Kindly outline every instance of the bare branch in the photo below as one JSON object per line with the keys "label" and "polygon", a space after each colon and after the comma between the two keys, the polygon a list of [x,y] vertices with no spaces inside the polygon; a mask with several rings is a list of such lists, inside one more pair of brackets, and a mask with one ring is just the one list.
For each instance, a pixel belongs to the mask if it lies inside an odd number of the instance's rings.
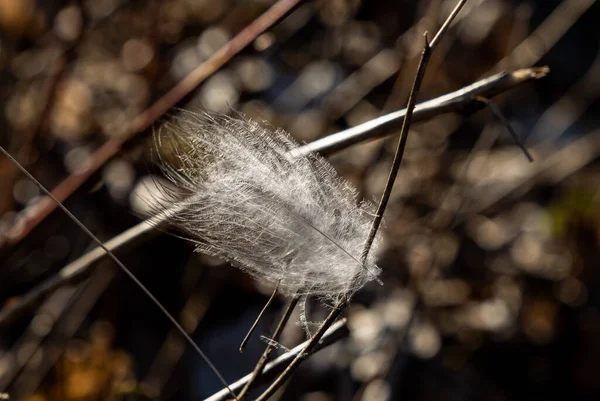
{"label": "bare branch", "polygon": [[[292,349],[291,351],[279,357],[265,366],[263,373],[259,380],[254,382],[255,386],[264,383],[283,371],[286,365],[292,360],[302,353],[308,342],[309,341],[305,341]],[[346,323],[346,319],[342,319],[331,326],[329,330],[323,335],[321,339],[311,352],[316,352],[348,336],[349,332]],[[204,401],[225,401],[230,394],[224,388]],[[231,389],[234,391],[241,389],[250,379],[253,374],[249,374],[230,385]]]}
{"label": "bare branch", "polygon": [[[392,167],[378,208],[362,253],[361,262],[366,261],[370,250],[379,228],[399,169],[404,151],[417,96],[431,55],[432,49],[425,33],[425,43],[422,55],[409,98],[397,148]],[[304,349],[290,364],[285,370],[271,385],[265,392],[258,397],[256,401],[264,401],[268,399],[281,387],[303,360],[307,358],[310,351],[319,341],[325,332],[335,321],[350,300],[345,295],[339,302],[309,341]],[[466,0],[459,0],[458,5],[448,17],[440,30],[443,33],[463,6]],[[441,36],[439,32],[435,37],[437,42]]]}
{"label": "bare branch", "polygon": [[[238,395],[239,400],[243,400],[245,396],[256,380],[262,375],[263,369],[267,361],[269,356],[274,349],[273,343],[269,343],[260,358],[251,375],[251,376],[241,391]],[[277,342],[281,334],[299,300],[299,296],[294,296],[288,304],[273,334],[272,340]]]}
{"label": "bare branch", "polygon": [[[500,73],[481,80],[461,89],[416,105],[412,116],[413,122],[420,122],[429,120],[440,115],[452,112],[470,112],[478,110],[481,106],[476,99],[477,96],[488,98],[492,97],[529,81],[542,78],[550,72],[548,67],[523,68],[509,73]],[[299,156],[313,152],[328,154],[345,148],[357,143],[381,137],[391,130],[396,129],[401,125],[408,109],[402,109],[377,118],[356,126],[320,139],[296,149],[293,154]]]}

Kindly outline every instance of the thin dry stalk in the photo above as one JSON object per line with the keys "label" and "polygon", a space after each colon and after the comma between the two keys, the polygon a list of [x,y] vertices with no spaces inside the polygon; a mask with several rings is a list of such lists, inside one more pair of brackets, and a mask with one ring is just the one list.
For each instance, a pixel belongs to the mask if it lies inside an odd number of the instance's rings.
{"label": "thin dry stalk", "polygon": [[239,350],[241,354],[243,352],[251,336],[255,330],[259,322],[264,314],[266,310],[270,305],[275,297],[277,293],[279,285],[277,285],[272,294],[261,311],[248,332],[240,345]]}
{"label": "thin dry stalk", "polygon": [[285,310],[272,336],[273,342],[269,342],[265,350],[261,356],[248,381],[238,395],[239,400],[243,400],[247,393],[252,387],[261,375],[270,355],[275,348],[274,343],[278,341],[280,336],[299,300],[299,296],[295,296],[291,300]]}
{"label": "thin dry stalk", "polygon": [[[542,78],[549,73],[549,67],[534,67],[521,69],[506,73],[500,73],[484,78],[458,90],[436,98],[417,104],[413,110],[412,119],[413,123],[426,121],[446,113],[457,112],[468,114],[481,108],[481,103],[476,97],[490,98],[524,83]],[[299,156],[311,153],[329,154],[358,143],[382,137],[391,130],[396,129],[403,123],[407,113],[407,109],[403,109],[382,116],[350,128],[314,141],[295,149],[293,154]]]}
{"label": "thin dry stalk", "polygon": [[[309,340],[307,340],[286,353],[267,364],[263,370],[263,374],[255,380],[255,385],[263,384],[283,371],[286,365],[294,358],[303,351]],[[348,336],[349,333],[345,318],[332,325],[330,329],[325,333],[315,348],[313,348],[312,353],[316,352],[321,349],[335,343]],[[230,395],[226,389],[223,389],[203,401],[225,401]],[[250,378],[252,374],[249,374],[233,383],[229,386],[235,391],[241,389],[247,382]]]}
{"label": "thin dry stalk", "polygon": [[[398,145],[388,180],[368,237],[363,250],[362,261],[366,260],[381,223],[401,162],[406,143],[407,136],[409,131],[412,114],[416,103],[416,99],[422,82],[431,53],[467,0],[460,0],[437,33],[430,44],[425,36],[425,43],[422,55],[408,102]],[[342,298],[310,340],[304,349],[290,364],[286,369],[272,384],[265,392],[258,397],[256,401],[264,401],[270,398],[286,381],[303,360],[307,358],[310,351],[319,341],[325,332],[335,321],[350,300],[346,296]]]}
{"label": "thin dry stalk", "polygon": [[0,152],[5,156],[32,182],[54,203],[90,238],[95,242],[146,295],[155,305],[170,321],[186,340],[204,360],[220,381],[237,401],[237,398],[219,371],[186,331],[174,317],[151,292],[104,244],[100,239],[96,236],[75,216],[46,188],[13,157],[10,153],[0,146]]}

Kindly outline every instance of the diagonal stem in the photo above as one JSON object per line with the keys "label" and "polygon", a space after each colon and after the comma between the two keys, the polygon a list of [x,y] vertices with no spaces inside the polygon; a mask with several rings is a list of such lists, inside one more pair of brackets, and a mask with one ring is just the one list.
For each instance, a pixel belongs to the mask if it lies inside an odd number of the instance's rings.
{"label": "diagonal stem", "polygon": [[425,34],[425,43],[413,85],[410,93],[406,110],[406,114],[403,122],[397,147],[392,165],[381,200],[378,207],[368,236],[364,247],[362,256],[363,264],[367,258],[382,221],[384,212],[385,212],[401,163],[405,149],[412,117],[416,102],[416,98],[423,80],[428,62],[431,56],[432,48],[427,39],[427,34]]}
{"label": "diagonal stem", "polygon": [[[427,34],[425,34],[425,43],[421,58],[409,98],[397,148],[390,174],[363,250],[361,257],[362,264],[367,260],[368,255],[378,231],[401,163],[405,148],[412,116],[416,102],[416,98],[420,89],[433,48],[427,40]],[[325,332],[335,321],[349,302],[349,297],[344,294],[303,350],[290,364],[286,369],[256,401],[267,401],[285,382],[302,361],[308,357],[310,351],[319,341]],[[467,0],[460,0],[452,12],[448,17],[438,33],[434,38],[434,46],[438,44],[441,37]]]}
{"label": "diagonal stem", "polygon": [[22,165],[0,145],[0,152],[6,157],[32,182],[52,201],[90,238],[114,261],[117,265],[145,294],[165,316],[203,359],[219,380],[237,401],[237,397],[219,371],[206,355],[177,320],[152,293],[120,259],[106,247],[102,241],[96,236],[68,209],[42,184]]}
{"label": "diagonal stem", "polygon": [[314,335],[310,338],[302,350],[292,361],[287,367],[277,378],[266,391],[257,398],[256,401],[264,401],[270,398],[285,382],[291,375],[302,361],[303,361],[307,358],[323,336],[327,330],[335,321],[341,313],[346,305],[347,301],[347,297],[343,297],[342,299],[330,313]]}
{"label": "diagonal stem", "polygon": [[[238,400],[243,400],[249,389],[253,386],[255,382],[261,375],[270,355],[274,348],[274,343],[269,343],[259,360],[252,373],[249,379],[238,395]],[[272,339],[277,342],[281,334],[299,300],[299,296],[295,295],[291,300],[285,310],[273,334]]]}
{"label": "diagonal stem", "polygon": [[[263,384],[270,380],[283,371],[285,366],[299,354],[303,351],[308,341],[307,340],[286,353],[277,358],[271,362],[267,363],[263,370],[262,375],[256,379],[255,384]],[[349,333],[346,323],[346,319],[341,319],[333,324],[329,330],[325,334],[313,350],[313,353],[323,348],[333,344],[346,337]],[[229,395],[226,389],[222,389],[203,401],[226,401]],[[250,373],[229,386],[235,391],[243,387],[250,377]]]}
{"label": "diagonal stem", "polygon": [[241,354],[246,346],[249,339],[255,330],[258,324],[265,312],[272,302],[276,295],[279,287],[279,283],[278,283],[272,294],[254,322],[240,345],[239,350]]}
{"label": "diagonal stem", "polygon": [[512,137],[517,146],[519,147],[530,162],[534,162],[534,159],[530,152],[528,151],[523,142],[510,123],[504,116],[502,112],[498,106],[492,101],[484,97],[479,96],[475,99],[487,105],[499,121],[507,130]]}
{"label": "diagonal stem", "polygon": [[[490,98],[529,81],[542,78],[549,73],[549,67],[534,67],[496,74],[477,81],[472,84],[455,91],[418,104],[413,111],[412,122],[422,122],[447,113],[456,112],[463,114],[468,114],[481,108],[481,103],[475,99],[479,96]],[[358,143],[378,138],[395,129],[403,122],[408,109],[401,109],[347,129],[321,138],[292,150],[291,154],[296,157],[306,155],[311,153],[330,154]]]}

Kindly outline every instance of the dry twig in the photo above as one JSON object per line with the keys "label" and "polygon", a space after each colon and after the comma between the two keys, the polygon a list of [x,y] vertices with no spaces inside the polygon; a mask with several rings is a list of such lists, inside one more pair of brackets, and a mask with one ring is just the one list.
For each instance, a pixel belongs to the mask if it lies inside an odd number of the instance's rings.
{"label": "dry twig", "polygon": [[[416,102],[416,97],[419,91],[431,53],[466,1],[460,0],[430,43],[425,36],[425,45],[408,102],[406,115],[404,119],[396,152],[388,180],[363,250],[362,261],[366,260],[382,220],[402,158],[410,125],[412,115]],[[307,358],[310,351],[314,348],[326,331],[335,321],[349,301],[346,297],[342,297],[323,323],[311,338],[301,353],[290,363],[286,369],[271,385],[265,392],[258,397],[256,401],[264,401],[268,399],[281,387],[303,360]]]}

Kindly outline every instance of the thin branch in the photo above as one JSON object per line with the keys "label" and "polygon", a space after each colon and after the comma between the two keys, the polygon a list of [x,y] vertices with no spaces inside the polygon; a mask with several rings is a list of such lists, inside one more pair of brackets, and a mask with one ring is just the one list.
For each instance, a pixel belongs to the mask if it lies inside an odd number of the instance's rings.
{"label": "thin branch", "polygon": [[[373,242],[381,223],[401,162],[404,151],[417,96],[433,49],[430,45],[425,34],[425,43],[422,55],[409,98],[396,152],[388,180],[363,250],[361,258],[362,264],[367,258]],[[349,302],[349,298],[344,295],[307,344],[302,352],[293,360],[279,377],[255,401],[266,401],[283,385],[303,360],[307,358],[310,351],[318,342],[325,332],[335,321]],[[463,6],[467,0],[459,0],[456,7],[448,17],[440,30],[443,33]],[[439,32],[435,37],[435,45],[439,42],[441,36]]]}
{"label": "thin branch", "polygon": [[[195,332],[208,311],[220,290],[224,281],[220,276],[215,280],[205,280],[206,269],[192,262],[186,264],[181,279],[182,295],[187,298],[179,313],[181,317],[185,316],[185,327],[188,332]],[[162,392],[165,385],[170,380],[175,369],[186,350],[186,342],[179,334],[175,328],[171,328],[149,366],[145,377],[139,381],[140,388],[146,388],[154,394],[163,394],[162,399],[169,399]]]}
{"label": "thin branch", "polygon": [[249,379],[241,391],[237,396],[242,401],[249,390],[261,375],[269,357],[275,347],[273,342],[278,341],[281,334],[299,300],[299,296],[294,296],[288,304],[273,334],[272,339],[274,341],[269,343],[260,358]]}
{"label": "thin branch", "polygon": [[[101,146],[90,158],[86,169],[71,175],[59,184],[52,192],[55,198],[63,202],[71,195],[109,160],[119,152],[126,140],[150,127],[152,123],[180,101],[200,84],[247,46],[253,42],[255,38],[265,31],[295,8],[303,0],[280,0],[239,33],[210,58],[200,65],[168,92],[133,120],[128,130],[128,134],[123,138],[110,139]],[[32,210],[30,215],[20,221],[18,225],[12,228],[7,235],[8,241],[13,244],[17,243],[27,236],[29,232],[45,219],[50,213],[56,209],[56,204],[46,197],[39,202]]]}
{"label": "thin branch", "polygon": [[[467,0],[460,0],[447,18],[434,37],[432,41],[428,45],[426,42],[425,48],[428,48],[429,52],[432,52],[437,46],[441,39],[465,4]],[[425,37],[427,34],[425,32]],[[424,69],[423,72],[424,75]],[[418,74],[417,77],[418,80]]]}
{"label": "thin branch", "polygon": [[[442,0],[432,0],[427,2],[426,9],[419,21],[418,21],[396,40],[396,43],[403,45],[400,50],[404,57],[401,68],[398,68],[394,84],[389,92],[381,109],[382,113],[388,113],[397,110],[405,105],[412,82],[414,77],[404,73],[404,71],[411,71],[417,68],[418,63],[422,49],[419,42],[416,47],[413,38],[416,32],[426,32],[434,30],[440,17],[442,10]],[[468,14],[473,7],[464,7],[462,15]]]}
{"label": "thin branch", "polygon": [[[260,378],[254,382],[255,386],[262,384],[272,379],[283,371],[286,365],[292,360],[302,353],[310,340],[300,344],[266,365]],[[316,352],[348,336],[349,332],[346,323],[346,319],[342,319],[332,325],[328,331],[322,337],[320,342],[312,349],[312,353]],[[203,401],[225,401],[230,395],[225,389],[223,389]],[[235,391],[240,390],[250,379],[253,374],[249,374],[230,385],[231,389]]]}
{"label": "thin branch", "polygon": [[488,99],[483,97],[477,97],[477,100],[487,105],[499,121],[506,129],[510,134],[516,144],[522,151],[530,163],[534,161],[534,159],[530,152],[528,151],[523,142],[510,123],[504,116],[501,110],[495,103]]}
{"label": "thin branch", "polygon": [[53,196],[51,192],[30,173],[12,156],[0,145],[0,152],[5,156],[32,182],[72,220],[87,236],[93,240],[134,283],[138,286],[155,305],[168,319],[172,324],[203,359],[220,381],[237,401],[235,393],[230,389],[227,382],[207,356],[193,340],[191,337],[174,317],[141,281],[125,266],[123,262],[112,253],[99,238],[92,233],[78,218],[57,199]]}
{"label": "thin branch", "polygon": [[[0,326],[5,326],[11,323],[21,314],[37,304],[43,298],[61,286],[78,280],[87,276],[96,262],[104,258],[108,255],[103,248],[98,246],[74,261],[68,264],[55,275],[44,281],[16,301],[7,306],[0,311]],[[181,206],[177,205],[154,216],[141,222],[104,243],[104,245],[109,251],[113,252],[124,247],[133,245],[143,237],[157,232],[156,228],[160,227],[167,221],[169,217],[176,213],[180,210]]]}
{"label": "thin branch", "polygon": [[[406,114],[403,122],[397,147],[386,185],[377,210],[368,236],[364,247],[362,259],[366,260],[381,223],[399,170],[405,149],[412,117],[416,102],[416,98],[420,89],[431,54],[432,48],[428,42],[427,38],[427,34],[424,35],[425,43],[422,54],[412,88],[409,96]],[[442,28],[447,27],[451,20],[449,16]],[[463,6],[466,0],[460,0],[459,6]],[[454,11],[450,17],[457,15]],[[436,34],[436,38],[440,37]]]}
{"label": "thin branch", "polygon": [[266,310],[272,302],[274,298],[277,293],[279,287],[279,283],[278,283],[272,294],[254,322],[240,345],[239,350],[242,354],[246,346],[248,341],[255,329]]}
{"label": "thin branch", "polygon": [[[413,122],[419,122],[426,121],[443,114],[454,112],[463,112],[469,113],[478,110],[481,106],[480,102],[476,100],[477,96],[490,98],[524,83],[545,77],[549,72],[548,66],[521,69],[508,73],[500,73],[478,81],[461,89],[416,105],[412,116]],[[402,124],[408,109],[403,109],[385,115],[348,129],[317,140],[296,149],[291,154],[295,156],[300,156],[315,152],[322,154],[329,154],[361,142],[378,138],[383,136],[390,131],[396,129]]]}

